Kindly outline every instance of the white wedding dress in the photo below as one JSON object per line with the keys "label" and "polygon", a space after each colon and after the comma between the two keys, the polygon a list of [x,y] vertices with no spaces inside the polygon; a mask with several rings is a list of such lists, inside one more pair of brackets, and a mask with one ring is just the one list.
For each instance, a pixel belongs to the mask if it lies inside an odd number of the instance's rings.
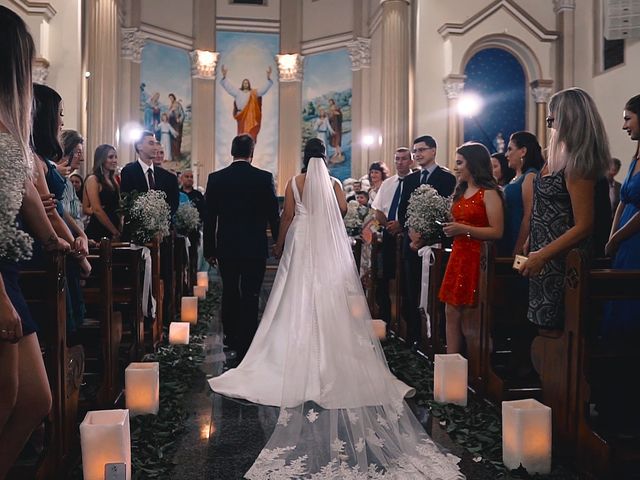
{"label": "white wedding dress", "polygon": [[257,332],[249,350],[240,365],[209,381],[211,388],[220,394],[261,404],[281,407],[277,424],[273,434],[246,476],[250,480],[267,479],[412,479],[451,480],[464,478],[457,467],[458,457],[444,453],[433,443],[404,402],[404,398],[413,394],[414,390],[393,376],[389,370],[380,343],[372,331],[371,318],[328,172],[323,159],[314,158],[310,160],[302,196],[294,180],[290,181],[295,201],[295,216],[287,233],[284,250],[270,296]]}

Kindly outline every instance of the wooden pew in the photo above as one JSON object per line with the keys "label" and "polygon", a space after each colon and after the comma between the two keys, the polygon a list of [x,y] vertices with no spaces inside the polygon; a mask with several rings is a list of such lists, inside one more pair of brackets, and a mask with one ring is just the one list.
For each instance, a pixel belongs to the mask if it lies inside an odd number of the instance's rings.
{"label": "wooden pew", "polygon": [[144,342],[143,343],[145,352],[155,351],[155,349],[161,340],[165,309],[164,307],[165,285],[162,279],[161,248],[161,239],[157,237],[145,245],[151,251],[152,273],[152,289],[153,295],[156,301],[156,316],[144,324],[145,331],[143,335]]}
{"label": "wooden pew", "polygon": [[430,321],[428,325],[426,313],[423,309],[420,309],[421,319],[421,335],[420,350],[433,360],[435,354],[439,354],[446,353],[446,328],[445,304],[440,301],[438,296],[446,268],[447,263],[450,253],[450,249],[444,249],[438,248],[434,250],[434,262],[429,271],[429,277],[428,310]]}
{"label": "wooden pew", "polygon": [[374,235],[371,247],[371,256],[369,276],[366,282],[366,293],[367,301],[372,318],[379,318],[379,309],[376,300],[376,292],[378,277],[381,273],[380,271],[381,263],[381,239]]}
{"label": "wooden pew", "polygon": [[113,310],[114,297],[113,292],[112,258],[113,254],[110,240],[103,238],[98,250],[92,250],[91,254],[87,257],[92,266],[92,273],[85,281],[83,292],[87,315],[84,326],[80,329],[80,338],[86,353],[85,380],[88,373],[98,376],[100,385],[96,397],[96,404],[88,408],[112,408],[122,389],[122,379],[119,367],[119,353],[122,336],[122,313]]}
{"label": "wooden pew", "polygon": [[395,274],[389,285],[389,293],[391,301],[391,322],[390,329],[397,335],[404,339],[407,339],[407,326],[403,316],[403,300],[402,296],[404,281],[404,266],[403,243],[404,236],[401,234],[396,237],[396,257]]}
{"label": "wooden pew", "polygon": [[174,242],[174,266],[173,268],[175,281],[174,296],[174,303],[176,312],[179,312],[181,307],[181,297],[184,295],[189,296],[193,296],[193,290],[190,291],[188,286],[189,264],[187,257],[186,237],[176,234]]}
{"label": "wooden pew", "polygon": [[478,323],[481,331],[477,332],[474,337],[480,340],[480,348],[473,353],[480,357],[479,371],[474,368],[476,387],[497,403],[506,400],[529,398],[541,398],[541,388],[530,361],[530,347],[538,329],[527,320],[528,300],[528,283],[513,267],[513,258],[494,257],[494,250],[490,242],[484,242],[481,255],[479,287],[478,292],[479,300]]}
{"label": "wooden pew", "polygon": [[591,406],[593,402],[592,391],[599,381],[596,374],[599,365],[605,364],[611,368],[630,368],[630,381],[637,382],[635,372],[640,363],[640,354],[637,350],[623,351],[601,348],[598,337],[601,302],[609,300],[640,299],[640,271],[625,271],[605,269],[590,270],[580,251],[571,251],[567,257],[565,299],[565,325],[561,338],[536,337],[532,346],[532,357],[541,377],[544,403],[553,408],[554,443],[560,452],[575,457],[577,465],[592,478],[629,478],[629,471],[637,472],[640,462],[640,445],[638,439],[626,441],[615,437],[598,426],[592,415]]}
{"label": "wooden pew", "polygon": [[138,361],[144,353],[144,319],[142,311],[142,298],[144,265],[141,250],[133,247],[128,243],[112,243],[112,277],[114,309],[122,314],[123,328],[123,335],[120,348],[124,351],[123,368],[131,361]]}
{"label": "wooden pew", "polygon": [[34,478],[41,479],[62,478],[69,463],[70,455],[77,440],[77,413],[79,392],[84,366],[84,354],[82,346],[67,347],[66,322],[65,258],[61,253],[46,257],[46,268],[42,270],[21,271],[19,277],[20,286],[34,318],[40,327],[38,336],[52,393],[52,408],[46,423],[46,432],[45,447],[35,472],[27,467],[16,468],[11,473],[9,478]]}

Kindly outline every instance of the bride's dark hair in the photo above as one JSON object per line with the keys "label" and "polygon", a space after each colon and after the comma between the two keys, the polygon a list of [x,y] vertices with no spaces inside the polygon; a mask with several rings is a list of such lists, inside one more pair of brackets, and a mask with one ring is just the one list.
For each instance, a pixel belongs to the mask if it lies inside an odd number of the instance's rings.
{"label": "bride's dark hair", "polygon": [[320,139],[316,138],[312,138],[305,143],[303,163],[302,173],[305,173],[307,170],[309,162],[311,158],[321,158],[326,159],[326,150],[324,142]]}

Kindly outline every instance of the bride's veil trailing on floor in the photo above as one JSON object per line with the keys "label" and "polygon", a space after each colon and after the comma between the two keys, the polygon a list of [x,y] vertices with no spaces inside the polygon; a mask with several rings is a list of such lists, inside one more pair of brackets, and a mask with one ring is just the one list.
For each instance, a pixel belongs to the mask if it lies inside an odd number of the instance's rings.
{"label": "bride's veil trailing on floor", "polygon": [[277,342],[277,348],[286,351],[280,413],[274,432],[258,458],[246,475],[250,479],[432,479],[444,480],[464,478],[459,472],[456,457],[443,453],[429,438],[403,399],[412,390],[390,373],[379,341],[372,332],[371,319],[328,171],[323,159],[313,157],[309,163],[300,208],[296,208],[298,240],[284,247],[298,250],[290,253],[291,257],[277,314],[296,319]]}

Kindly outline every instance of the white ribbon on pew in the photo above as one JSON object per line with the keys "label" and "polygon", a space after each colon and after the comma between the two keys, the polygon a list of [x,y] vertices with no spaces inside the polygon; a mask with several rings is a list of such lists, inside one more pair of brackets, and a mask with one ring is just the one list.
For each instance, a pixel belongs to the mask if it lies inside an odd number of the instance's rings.
{"label": "white ribbon on pew", "polygon": [[[142,306],[143,316],[151,318],[155,318],[156,312],[156,301],[153,296],[152,287],[152,265],[151,252],[149,248],[142,246],[135,246],[141,249],[142,256],[144,263],[144,276],[143,283]],[[151,312],[149,312],[149,296],[151,296]]]}
{"label": "white ribbon on pew", "polygon": [[435,258],[434,249],[440,247],[440,243],[439,244],[424,246],[418,250],[418,254],[422,259],[422,266],[421,287],[419,308],[423,308],[426,319],[427,337],[431,339],[431,330],[430,315],[428,309],[429,283],[430,267],[434,264]]}

